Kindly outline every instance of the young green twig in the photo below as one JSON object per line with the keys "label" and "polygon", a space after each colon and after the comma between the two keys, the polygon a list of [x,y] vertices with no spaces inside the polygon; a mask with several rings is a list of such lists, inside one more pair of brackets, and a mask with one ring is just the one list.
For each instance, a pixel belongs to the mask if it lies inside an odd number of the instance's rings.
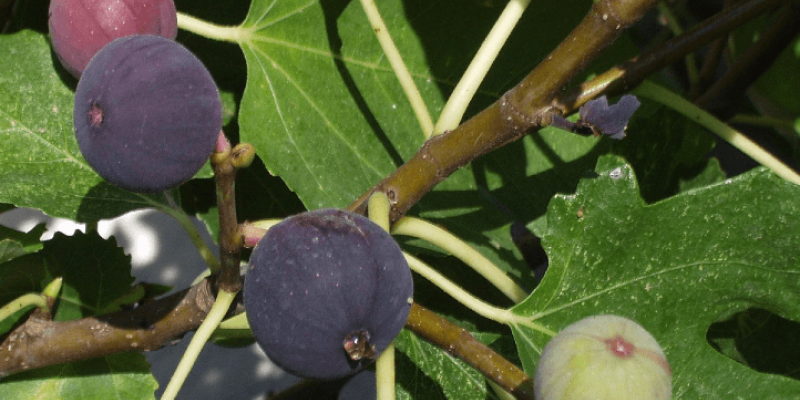
{"label": "young green twig", "polygon": [[744,135],[682,97],[662,87],[650,82],[645,81],[634,91],[636,95],[656,101],[669,107],[710,130],[732,145],[771,170],[777,175],[786,180],[800,185],[800,175],[764,149]]}
{"label": "young green twig", "polygon": [[50,307],[52,306],[60,291],[62,286],[63,278],[59,277],[48,284],[41,293],[29,293],[22,295],[0,308],[0,322],[1,322],[15,313],[29,307],[37,307],[43,315],[50,315],[51,311]]}
{"label": "young green twig", "polygon": [[47,309],[47,302],[41,294],[35,293],[27,293],[13,300],[1,308],[0,309],[0,322],[19,311],[29,307],[35,307],[43,309]]}
{"label": "young green twig", "polygon": [[427,192],[454,172],[473,160],[521,137],[542,126],[553,111],[552,100],[575,75],[598,55],[628,26],[637,21],[657,0],[640,0],[636,1],[608,1],[596,2],[583,22],[538,66],[521,82],[496,102],[452,131],[430,138],[415,155],[393,173],[364,193],[347,208],[351,211],[365,213],[367,200],[373,192],[381,191],[388,195],[392,208],[390,220],[396,221],[413,205],[417,203]]}
{"label": "young green twig", "polygon": [[185,380],[192,368],[199,354],[211,335],[216,329],[226,314],[236,296],[237,292],[228,292],[224,290],[219,290],[215,302],[207,316],[194,335],[171,379],[166,388],[161,400],[173,400],[177,395]]}
{"label": "young green twig", "polygon": [[437,271],[422,261],[415,257],[404,252],[404,255],[411,269],[412,270],[432,283],[463,305],[484,318],[509,326],[516,325],[524,325],[553,337],[555,333],[541,325],[527,318],[521,317],[508,310],[491,305],[476,297],[442,275]]}
{"label": "young green twig", "polygon": [[362,6],[379,41],[384,53],[392,68],[404,92],[410,103],[422,130],[427,139],[433,130],[433,122],[427,107],[411,75],[389,33],[388,28],[384,22],[378,10],[374,0],[361,0]]}
{"label": "young green twig", "polygon": [[167,199],[167,204],[159,204],[158,209],[168,215],[175,219],[184,230],[197,249],[200,255],[206,263],[213,274],[220,269],[220,262],[216,257],[213,251],[205,242],[191,219],[182,208],[177,205],[172,198],[171,194],[164,192]]}
{"label": "young green twig", "polygon": [[[376,378],[377,400],[394,400],[396,396],[395,381],[395,355],[394,357],[395,345],[392,343],[381,352],[376,362]],[[368,208],[370,220],[389,233],[389,214],[390,208],[389,201],[385,194],[379,192],[372,195],[369,201]]]}
{"label": "young green twig", "polygon": [[525,10],[530,5],[530,0],[510,0],[484,41],[453,91],[442,111],[433,130],[433,135],[437,135],[449,130],[455,129],[459,125],[468,106],[495,59]]}
{"label": "young green twig", "polygon": [[392,234],[413,236],[425,240],[442,248],[464,262],[489,281],[515,303],[521,302],[528,296],[527,292],[518,285],[493,263],[476,250],[459,238],[442,228],[421,219],[410,217],[404,217],[392,226]]}
{"label": "young green twig", "polygon": [[227,27],[217,25],[204,21],[183,13],[177,12],[177,21],[178,27],[182,29],[204,37],[216,40],[232,42],[239,42],[243,39],[242,36],[244,32],[240,27],[236,26]]}

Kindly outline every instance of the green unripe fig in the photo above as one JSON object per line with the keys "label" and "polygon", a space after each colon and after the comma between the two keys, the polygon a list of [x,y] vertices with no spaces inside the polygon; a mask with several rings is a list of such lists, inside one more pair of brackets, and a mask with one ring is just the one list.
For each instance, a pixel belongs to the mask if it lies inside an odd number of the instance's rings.
{"label": "green unripe fig", "polygon": [[536,400],[668,400],[671,396],[671,370],[664,353],[652,335],[631,319],[610,315],[599,315],[586,318],[570,325],[560,332],[545,346],[538,364],[534,380]]}

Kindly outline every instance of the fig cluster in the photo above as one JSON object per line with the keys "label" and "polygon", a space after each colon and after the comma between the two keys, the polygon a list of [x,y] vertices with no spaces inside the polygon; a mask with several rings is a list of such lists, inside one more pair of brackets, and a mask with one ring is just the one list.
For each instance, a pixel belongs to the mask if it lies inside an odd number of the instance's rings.
{"label": "fig cluster", "polygon": [[73,76],[79,78],[91,58],[107,44],[115,39],[131,35],[157,35],[172,39],[177,36],[177,14],[173,0],[50,0],[48,26],[52,45],[55,53],[62,64]]}
{"label": "fig cluster", "polygon": [[258,343],[272,361],[288,372],[309,379],[329,380],[347,376],[360,370],[377,357],[394,339],[404,326],[409,314],[413,288],[409,267],[398,245],[386,231],[363,216],[336,209],[321,209],[289,217],[271,228],[256,246],[251,256],[244,286],[244,300],[248,321]]}
{"label": "fig cluster", "polygon": [[222,124],[222,108],[219,93],[212,77],[200,60],[187,49],[175,41],[154,35],[134,35],[117,39],[106,45],[92,58],[82,75],[76,90],[73,115],[75,133],[81,153],[92,168],[108,182],[130,191],[147,193],[162,191],[178,186],[196,174],[211,154],[215,146]]}
{"label": "fig cluster", "polygon": [[599,315],[583,319],[570,325],[559,333],[545,346],[534,376],[535,398],[541,400],[666,400],[671,399],[671,370],[663,351],[653,336],[638,324],[627,318],[610,315]]}

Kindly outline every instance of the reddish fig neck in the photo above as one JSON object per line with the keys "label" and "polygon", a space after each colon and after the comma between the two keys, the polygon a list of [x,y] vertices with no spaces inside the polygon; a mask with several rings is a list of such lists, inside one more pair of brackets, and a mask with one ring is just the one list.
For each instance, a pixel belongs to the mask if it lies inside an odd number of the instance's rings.
{"label": "reddish fig neck", "polygon": [[634,345],[619,335],[605,341],[608,349],[611,353],[621,358],[626,358],[631,356],[635,349]]}

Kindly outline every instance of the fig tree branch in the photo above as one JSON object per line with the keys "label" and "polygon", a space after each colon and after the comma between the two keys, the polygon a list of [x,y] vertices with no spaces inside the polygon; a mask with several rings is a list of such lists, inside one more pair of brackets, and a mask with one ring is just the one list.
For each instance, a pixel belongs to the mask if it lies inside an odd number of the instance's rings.
{"label": "fig tree branch", "polygon": [[749,21],[766,11],[784,2],[780,0],[746,0],[735,6],[724,10],[700,24],[678,36],[636,57],[613,68],[589,81],[582,83],[554,101],[554,106],[565,114],[575,111],[586,102],[603,94],[613,95],[625,92],[633,88],[653,73],[671,64],[715,39],[727,34],[736,28]]}
{"label": "fig tree branch", "polygon": [[35,313],[22,324],[10,332],[0,344],[0,377],[13,373],[55,364],[66,363],[130,351],[155,350],[182,337],[187,332],[195,329],[200,325],[214,302],[214,296],[207,280],[197,285],[159,300],[143,304],[136,308],[96,317],[92,317],[69,321],[56,322]]}
{"label": "fig tree branch", "polygon": [[[656,1],[626,2],[616,10],[617,2],[598,2],[579,26],[520,83],[505,94],[496,102],[455,129],[426,141],[417,153],[402,166],[367,191],[347,208],[351,211],[365,213],[366,201],[374,191],[384,191],[392,203],[391,221],[395,222],[435,186],[457,170],[477,158],[518,139],[548,123],[550,112],[566,114],[576,110],[587,101],[606,93],[618,94],[634,87],[649,75],[669,65],[712,40],[726,34],[742,24],[783,2],[779,0],[747,0],[722,12],[652,50],[623,63],[561,95],[561,91],[571,79],[617,37],[620,31],[642,16]],[[591,46],[576,45],[584,40],[595,44]]]}
{"label": "fig tree branch", "polygon": [[623,1],[607,0],[596,2],[581,23],[562,41],[560,45],[521,82],[492,105],[454,130],[429,139],[417,153],[401,167],[350,205],[349,210],[365,214],[366,202],[372,192],[383,191],[389,198],[392,204],[391,221],[396,221],[414,204],[436,185],[458,169],[478,157],[517,139],[546,122],[543,118],[552,107],[549,103],[563,87],[620,35],[623,30],[636,21],[649,9],[656,4],[657,0]]}
{"label": "fig tree branch", "polygon": [[[782,2],[778,0],[750,0],[722,13],[661,47],[620,66],[587,85],[582,85],[574,91],[575,95],[554,101],[560,90],[612,40],[627,26],[654,4],[654,0],[624,2],[606,1],[598,2],[581,25],[538,67],[521,83],[488,108],[454,130],[429,140],[412,159],[356,200],[349,209],[363,213],[370,193],[380,190],[388,196],[392,204],[391,220],[395,221],[437,184],[459,168],[480,156],[522,137],[545,123],[549,112],[567,112],[576,109],[582,102],[612,89],[618,92],[627,89],[648,75],[712,39],[728,32],[745,21]],[[205,281],[179,293],[141,305],[134,309],[102,316],[62,322],[54,322],[34,315],[3,338],[0,344],[0,376],[24,370],[129,351],[152,350],[160,348],[199,326],[213,304],[214,296],[209,283]],[[413,313],[407,324],[416,331],[426,324],[448,323],[432,313]],[[423,336],[444,348],[459,347],[459,336],[440,334]],[[226,202],[233,198],[222,190],[218,195],[221,218],[235,222],[235,210],[223,217]],[[239,283],[238,271],[239,260],[223,262],[228,271],[236,270],[238,275],[219,280]],[[242,246],[236,243],[222,244],[229,250]],[[473,354],[464,350],[459,357],[471,358]],[[594,44],[590,46],[572,44],[584,40]],[[221,230],[237,224],[221,222]],[[593,31],[586,27],[596,27],[602,34]],[[448,328],[461,329],[451,324]],[[486,369],[485,373],[497,374]]]}
{"label": "fig tree branch", "polygon": [[467,331],[453,324],[417,303],[413,303],[406,326],[416,334],[444,349],[454,356],[471,365],[487,377],[520,400],[524,399],[533,400],[533,380],[519,368],[477,340]]}
{"label": "fig tree branch", "polygon": [[216,281],[219,288],[231,293],[237,293],[242,288],[239,267],[244,239],[240,232],[237,220],[235,200],[235,179],[238,168],[236,159],[241,158],[241,152],[237,152],[238,147],[232,149],[230,144],[223,132],[220,132],[215,150],[211,157],[211,162],[215,173],[216,195],[219,217],[220,232],[219,236],[221,267]]}

